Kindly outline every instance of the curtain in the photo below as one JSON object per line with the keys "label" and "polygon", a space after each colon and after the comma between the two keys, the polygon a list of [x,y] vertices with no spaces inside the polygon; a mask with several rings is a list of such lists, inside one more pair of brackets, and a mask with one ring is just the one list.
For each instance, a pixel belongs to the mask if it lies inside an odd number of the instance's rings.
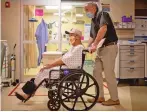
{"label": "curtain", "polygon": [[33,17],[34,17],[34,14],[35,6],[24,6],[24,15],[23,17],[24,21],[23,25],[24,23],[24,40],[30,41],[34,41],[34,43],[28,43],[26,44],[25,42],[24,47],[24,67],[27,68],[33,68],[37,67],[37,58],[38,56],[37,57],[38,52],[37,54],[38,50],[37,52],[36,37],[35,38],[36,24],[38,23],[34,22],[29,22],[28,20]]}

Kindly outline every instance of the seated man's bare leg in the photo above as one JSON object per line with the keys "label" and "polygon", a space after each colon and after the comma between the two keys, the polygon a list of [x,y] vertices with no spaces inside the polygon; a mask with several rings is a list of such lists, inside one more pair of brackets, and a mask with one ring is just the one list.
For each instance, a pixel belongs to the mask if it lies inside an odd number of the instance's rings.
{"label": "seated man's bare leg", "polygon": [[[35,92],[36,91],[32,91],[32,93],[30,89],[35,89],[41,82],[43,80],[46,78],[48,78],[49,74],[49,70],[44,70],[44,71],[40,73],[41,72],[38,73],[34,81],[33,83],[32,81],[32,84],[31,83],[29,84],[26,83],[22,88],[21,91],[17,92],[16,93],[17,98],[21,100],[26,100],[29,96],[30,98],[30,95],[34,96]],[[24,92],[23,87],[26,86],[26,88]],[[28,85],[28,89],[27,91],[27,87]],[[32,85],[33,84],[34,82],[34,85]],[[20,97],[21,95],[21,99]],[[33,88],[30,88],[31,87]]]}

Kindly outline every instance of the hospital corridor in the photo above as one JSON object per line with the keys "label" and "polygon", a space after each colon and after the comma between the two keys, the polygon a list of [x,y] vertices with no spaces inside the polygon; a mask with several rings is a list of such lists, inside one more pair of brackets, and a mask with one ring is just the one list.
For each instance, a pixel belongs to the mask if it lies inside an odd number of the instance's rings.
{"label": "hospital corridor", "polygon": [[3,111],[147,111],[147,12],[147,0],[0,0],[0,60],[1,64],[0,83],[0,110]]}

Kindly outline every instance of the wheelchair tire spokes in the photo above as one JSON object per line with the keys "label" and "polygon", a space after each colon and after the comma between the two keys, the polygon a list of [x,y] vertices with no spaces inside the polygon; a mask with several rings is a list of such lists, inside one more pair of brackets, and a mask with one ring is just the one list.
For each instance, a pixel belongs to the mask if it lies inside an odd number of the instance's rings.
{"label": "wheelchair tire spokes", "polygon": [[69,99],[73,97],[75,95],[73,94],[69,95],[71,96],[67,96],[67,95],[63,93],[62,95],[67,98],[61,99],[64,101],[67,99]]}
{"label": "wheelchair tire spokes", "polygon": [[67,89],[72,91],[76,91],[74,89],[63,86],[61,86],[62,88]]}
{"label": "wheelchair tire spokes", "polygon": [[82,96],[80,96],[81,99],[85,107],[86,109],[87,107],[87,106]]}
{"label": "wheelchair tire spokes", "polygon": [[50,110],[53,111],[58,111],[60,108],[61,104],[59,100],[49,100],[47,105]]}
{"label": "wheelchair tire spokes", "polygon": [[84,93],[84,95],[95,98],[96,97],[90,94]]}
{"label": "wheelchair tire spokes", "polygon": [[[69,89],[67,88],[64,86],[63,86],[65,83],[65,86],[67,81],[68,83],[69,79],[74,79],[74,77],[78,77],[79,76],[79,72],[78,74],[73,74],[75,73],[70,74],[67,76],[60,82],[58,90],[58,93],[60,93],[59,96],[61,103],[63,106],[64,107],[68,110],[73,110],[71,111],[78,110],[89,110],[88,106],[86,104],[82,95],[84,95],[85,91],[86,92],[89,85],[89,79],[88,75],[85,72],[81,73],[80,74],[79,80],[72,81],[71,80],[70,85],[73,87],[68,90],[72,90],[70,91],[74,92],[69,95],[64,93],[63,89]],[[79,96],[80,97],[84,106],[84,108],[78,109],[77,110],[78,104],[77,105],[78,100]],[[73,104],[70,105],[70,106],[66,104],[65,100],[67,100],[67,98],[70,103],[72,100]],[[85,79],[88,82],[84,82]],[[91,106],[90,108],[92,108]]]}
{"label": "wheelchair tire spokes", "polygon": [[56,90],[51,90],[53,91],[48,91],[48,98],[52,100],[54,100],[55,98],[55,100],[59,99],[58,94]]}
{"label": "wheelchair tire spokes", "polygon": [[72,110],[74,110],[76,104],[78,99],[78,96],[77,99],[76,97],[73,105]]}
{"label": "wheelchair tire spokes", "polygon": [[94,83],[90,85],[87,87],[89,88],[95,85],[95,83]]}
{"label": "wheelchair tire spokes", "polygon": [[76,84],[76,83],[72,81],[72,82],[75,87],[75,89],[79,89],[79,88]]}
{"label": "wheelchair tire spokes", "polygon": [[84,80],[85,76],[86,75],[83,75],[80,85],[80,89],[82,86],[82,84]]}

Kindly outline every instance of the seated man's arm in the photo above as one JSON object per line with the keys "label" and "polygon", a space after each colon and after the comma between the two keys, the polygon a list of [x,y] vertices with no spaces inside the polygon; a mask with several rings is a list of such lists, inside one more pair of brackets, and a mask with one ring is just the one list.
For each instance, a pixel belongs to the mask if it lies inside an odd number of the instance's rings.
{"label": "seated man's arm", "polygon": [[52,69],[53,66],[54,67],[59,66],[64,64],[62,60],[62,58],[60,58],[58,59],[50,65]]}
{"label": "seated man's arm", "polygon": [[49,69],[54,67],[59,66],[64,64],[62,60],[62,57],[58,59],[57,60],[50,64],[45,65],[45,67],[44,67],[39,71],[41,72],[45,69]]}
{"label": "seated man's arm", "polygon": [[51,68],[62,65],[64,64],[62,60],[62,58],[60,58],[58,59],[52,63],[47,65],[46,64],[46,68]]}
{"label": "seated man's arm", "polygon": [[51,64],[47,64],[45,67],[40,70],[41,71],[43,71],[45,69],[49,69],[57,66],[64,65],[64,64],[69,67],[73,66],[72,65],[72,62],[74,62],[75,58],[80,58],[76,56],[80,56],[78,55],[83,53],[82,52],[83,48],[82,47],[78,47],[72,51],[72,53],[67,52],[67,53],[60,58],[56,60],[56,61]]}

